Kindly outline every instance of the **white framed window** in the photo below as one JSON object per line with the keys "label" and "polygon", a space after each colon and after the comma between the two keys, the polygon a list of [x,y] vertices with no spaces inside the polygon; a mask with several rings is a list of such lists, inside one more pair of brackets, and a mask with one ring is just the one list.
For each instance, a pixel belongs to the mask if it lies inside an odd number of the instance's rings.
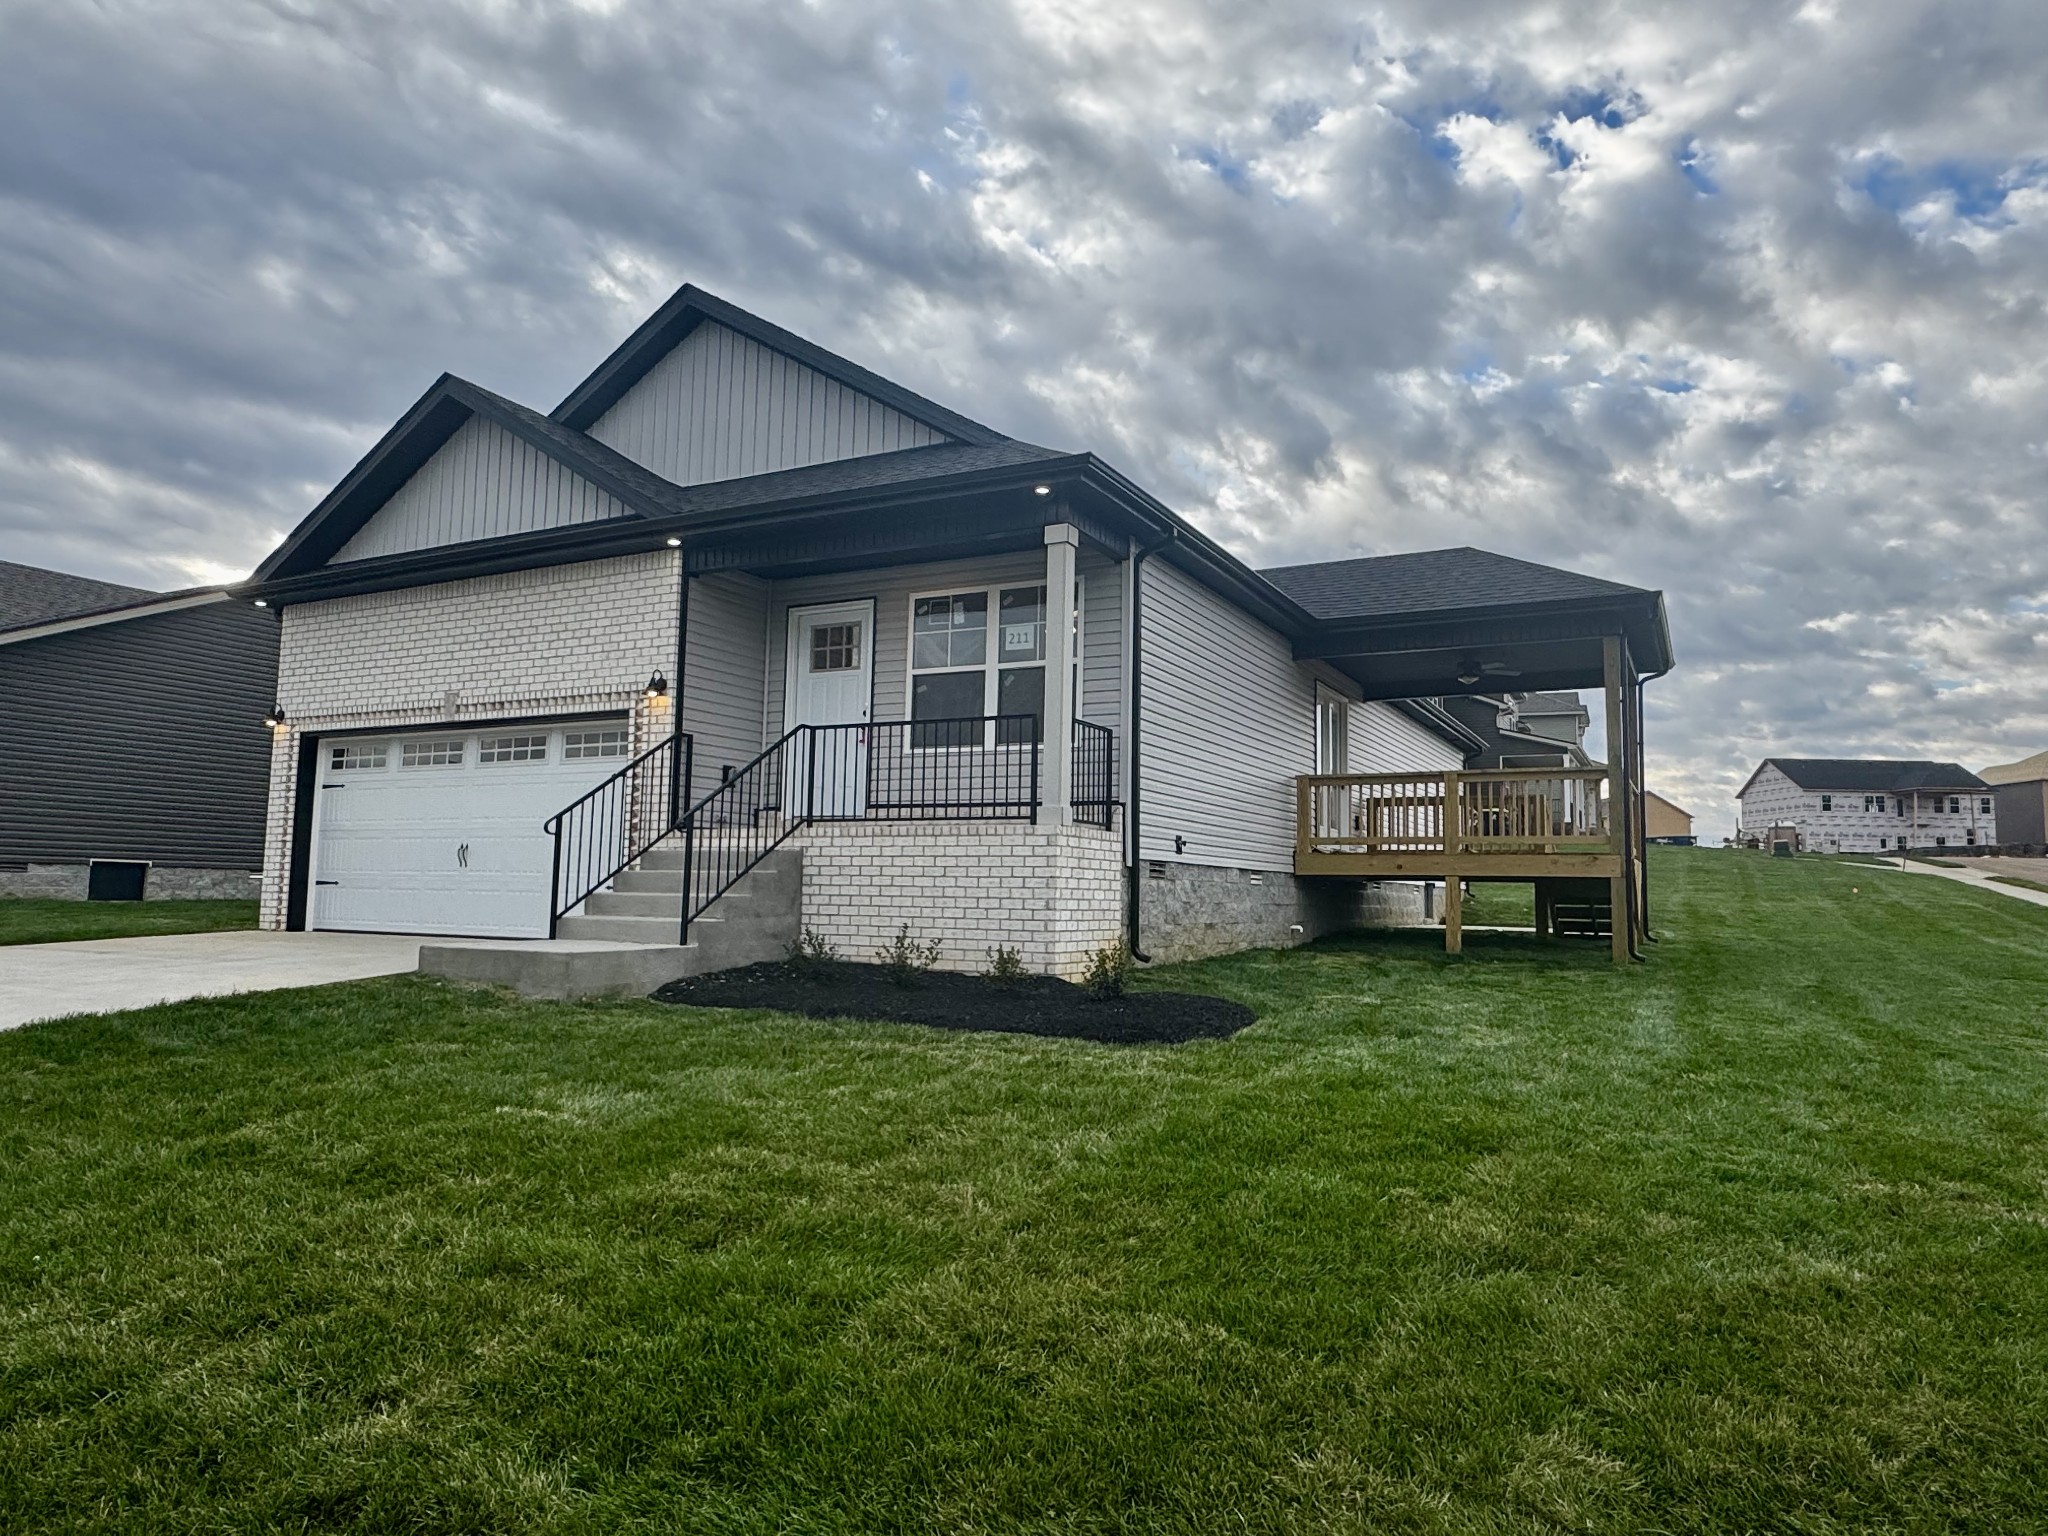
{"label": "white framed window", "polygon": [[330,769],[337,771],[355,771],[385,768],[388,760],[388,742],[350,743],[337,745],[331,750]]}
{"label": "white framed window", "polygon": [[1316,773],[1326,775],[1345,774],[1348,770],[1348,742],[1349,700],[1319,682],[1315,687],[1316,727],[1315,735]]}
{"label": "white framed window", "polygon": [[842,623],[815,624],[810,629],[810,671],[817,673],[841,671],[859,671],[861,664],[860,644],[862,624],[850,621]]}
{"label": "white framed window", "polygon": [[[1030,723],[1013,719],[1002,723],[998,745],[1025,744],[1043,735],[1048,613],[1047,586],[1027,583],[913,595],[910,601],[909,720],[931,721],[992,716],[1032,716]],[[1074,672],[1069,705],[1079,713],[1081,584],[1077,578],[1075,599]],[[956,745],[951,741],[922,741],[912,732],[913,746]]]}
{"label": "white framed window", "polygon": [[1832,796],[1829,794],[1823,794],[1820,798],[1820,809],[1824,812],[1832,811]]}
{"label": "white framed window", "polygon": [[460,766],[466,759],[466,742],[464,738],[440,738],[407,741],[403,744],[400,763],[400,768],[411,768],[441,766]]}
{"label": "white framed window", "polygon": [[627,730],[623,727],[567,732],[564,738],[564,760],[575,760],[625,757],[627,752]]}
{"label": "white framed window", "polygon": [[1992,808],[1992,802],[1990,798],[1986,797],[1979,800],[1979,815],[1987,815],[1991,814]]}
{"label": "white framed window", "polygon": [[483,764],[541,762],[547,759],[548,738],[545,733],[483,737],[480,742],[479,762]]}
{"label": "white framed window", "polygon": [[1950,814],[1961,814],[1961,797],[1951,796],[1948,801],[1948,810]]}

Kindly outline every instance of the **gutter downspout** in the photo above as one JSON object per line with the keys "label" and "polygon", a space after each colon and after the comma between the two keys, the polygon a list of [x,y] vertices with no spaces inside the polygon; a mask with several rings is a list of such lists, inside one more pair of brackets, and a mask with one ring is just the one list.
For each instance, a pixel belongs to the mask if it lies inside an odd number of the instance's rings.
{"label": "gutter downspout", "polygon": [[1125,815],[1129,853],[1127,860],[1127,945],[1134,960],[1149,963],[1151,956],[1141,947],[1140,889],[1141,769],[1140,747],[1142,712],[1142,565],[1149,556],[1179,541],[1179,531],[1170,527],[1154,544],[1136,547],[1131,554],[1132,575],[1129,629],[1130,639],[1130,741],[1126,744],[1129,786]]}

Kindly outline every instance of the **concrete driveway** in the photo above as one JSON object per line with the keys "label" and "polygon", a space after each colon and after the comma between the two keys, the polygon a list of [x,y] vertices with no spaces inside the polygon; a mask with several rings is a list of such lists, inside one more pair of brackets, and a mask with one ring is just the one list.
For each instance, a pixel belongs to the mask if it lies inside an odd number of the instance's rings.
{"label": "concrete driveway", "polygon": [[71,1014],[111,1012],[196,997],[310,986],[416,970],[421,940],[418,936],[295,932],[234,931],[196,934],[107,939],[0,947],[0,1029]]}

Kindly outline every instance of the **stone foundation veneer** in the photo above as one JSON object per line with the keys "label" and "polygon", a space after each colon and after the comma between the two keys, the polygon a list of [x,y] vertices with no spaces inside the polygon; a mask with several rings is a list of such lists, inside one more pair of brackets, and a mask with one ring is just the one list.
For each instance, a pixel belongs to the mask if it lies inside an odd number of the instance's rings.
{"label": "stone foundation veneer", "polygon": [[1425,921],[1422,888],[1414,884],[1298,878],[1289,873],[1171,862],[1149,862],[1139,865],[1141,946],[1154,962],[1181,961],[1257,947],[1291,947],[1329,933],[1367,927],[1417,926]]}
{"label": "stone foundation veneer", "polygon": [[1124,883],[1121,832],[1082,826],[1055,827],[1013,822],[850,822],[814,824],[793,840],[804,850],[802,923],[835,947],[844,960],[870,963],[906,923],[913,941],[941,943],[939,969],[973,972],[986,969],[992,947],[1013,947],[1028,971],[1078,980],[1093,952],[1122,936]]}
{"label": "stone foundation veneer", "polygon": [[[146,874],[144,900],[259,899],[262,887],[255,871],[184,868],[153,865]],[[90,871],[87,863],[58,864],[31,864],[21,870],[0,870],[0,898],[86,900]]]}

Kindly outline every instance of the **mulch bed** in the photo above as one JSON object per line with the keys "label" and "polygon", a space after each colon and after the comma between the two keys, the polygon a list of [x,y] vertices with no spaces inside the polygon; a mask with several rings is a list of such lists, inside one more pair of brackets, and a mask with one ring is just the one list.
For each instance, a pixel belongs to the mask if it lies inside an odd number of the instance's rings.
{"label": "mulch bed", "polygon": [[894,1021],[951,1030],[1005,1032],[1123,1044],[1176,1043],[1205,1038],[1227,1038],[1255,1022],[1257,1014],[1243,1004],[1212,996],[1135,990],[1118,999],[1097,999],[1080,985],[1035,975],[1002,989],[983,976],[937,971],[924,973],[912,987],[897,985],[883,966],[831,961],[795,967],[787,962],[768,962],[674,981],[652,994],[656,1001],[684,1005],[773,1010],[815,1018]]}

